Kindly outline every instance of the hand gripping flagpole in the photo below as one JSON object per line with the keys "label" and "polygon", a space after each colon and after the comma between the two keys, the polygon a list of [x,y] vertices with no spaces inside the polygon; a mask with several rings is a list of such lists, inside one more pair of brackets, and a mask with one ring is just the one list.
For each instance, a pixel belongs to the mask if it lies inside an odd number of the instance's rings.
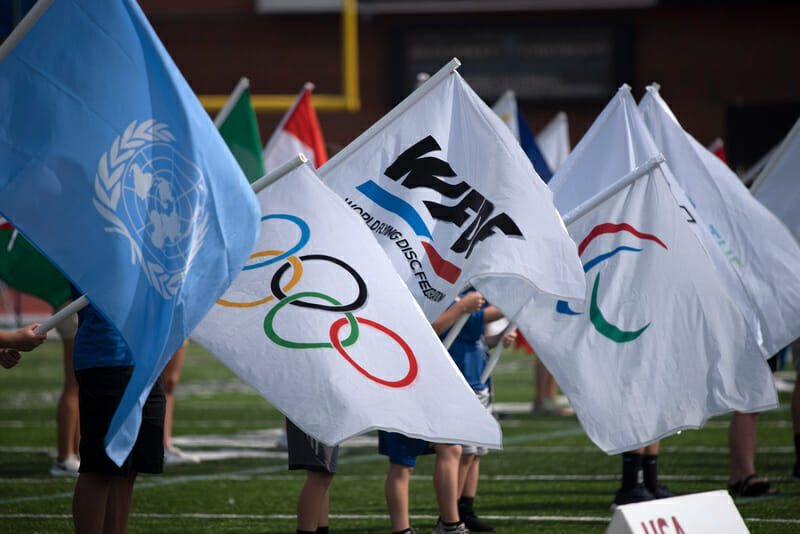
{"label": "hand gripping flagpole", "polygon": [[[298,154],[297,156],[251,184],[252,189],[256,194],[269,185],[276,181],[301,165],[305,164],[309,160],[302,154]],[[86,294],[84,294],[65,307],[48,318],[33,331],[38,334],[47,332],[53,328],[64,319],[74,313],[78,312],[89,304]]]}
{"label": "hand gripping flagpole", "polygon": [[490,357],[485,366],[480,378],[481,384],[486,383],[501,355],[504,348],[503,341],[502,343],[503,338],[517,328],[516,323],[510,322],[508,326],[503,331],[496,346],[494,348]]}

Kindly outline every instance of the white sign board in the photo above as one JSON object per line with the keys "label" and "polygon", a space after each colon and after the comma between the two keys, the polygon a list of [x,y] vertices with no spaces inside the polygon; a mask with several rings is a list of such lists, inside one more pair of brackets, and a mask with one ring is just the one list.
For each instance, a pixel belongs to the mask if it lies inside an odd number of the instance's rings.
{"label": "white sign board", "polygon": [[724,489],[709,492],[687,495],[620,506],[616,508],[610,524],[605,534],[692,534],[696,533],[709,534],[719,533],[730,534],[748,534],[749,532],[730,495]]}

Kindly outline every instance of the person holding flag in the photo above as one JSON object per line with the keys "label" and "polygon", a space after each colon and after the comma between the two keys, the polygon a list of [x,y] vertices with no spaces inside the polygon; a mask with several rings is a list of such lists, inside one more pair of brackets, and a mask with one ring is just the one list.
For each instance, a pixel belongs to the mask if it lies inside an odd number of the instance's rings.
{"label": "person holding flag", "polygon": [[20,352],[25,352],[30,351],[37,347],[46,340],[48,334],[37,334],[34,330],[40,323],[33,323],[14,332],[0,332],[0,365],[7,369],[14,367],[21,359]]}

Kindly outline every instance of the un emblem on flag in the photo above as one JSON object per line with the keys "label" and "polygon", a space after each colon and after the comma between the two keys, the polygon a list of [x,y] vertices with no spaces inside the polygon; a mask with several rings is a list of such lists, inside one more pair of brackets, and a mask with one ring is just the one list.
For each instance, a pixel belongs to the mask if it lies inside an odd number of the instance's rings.
{"label": "un emblem on flag", "polygon": [[178,152],[174,145],[175,139],[165,124],[150,120],[137,124],[136,120],[128,126],[123,134],[115,139],[109,151],[101,156],[95,178],[95,195],[93,202],[98,211],[111,225],[107,230],[127,237],[131,248],[131,264],[140,263],[149,283],[166,299],[171,299],[181,286],[184,277],[201,246],[207,231],[209,216],[205,208],[208,193],[201,169]]}

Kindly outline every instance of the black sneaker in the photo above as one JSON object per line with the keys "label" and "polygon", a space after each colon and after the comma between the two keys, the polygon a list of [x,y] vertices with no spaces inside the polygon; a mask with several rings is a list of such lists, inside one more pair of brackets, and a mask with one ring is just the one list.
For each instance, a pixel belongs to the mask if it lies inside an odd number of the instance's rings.
{"label": "black sneaker", "polygon": [[660,499],[673,497],[676,495],[669,490],[667,486],[657,483],[655,489],[655,490],[650,491],[656,499]]}
{"label": "black sneaker", "polygon": [[625,490],[621,489],[616,492],[615,498],[611,507],[613,510],[617,506],[642,502],[650,501],[657,498],[648,490],[644,484],[638,484],[631,489]]}
{"label": "black sneaker", "polygon": [[463,516],[461,519],[470,532],[495,532],[496,529],[478,517],[474,513],[472,514]]}

